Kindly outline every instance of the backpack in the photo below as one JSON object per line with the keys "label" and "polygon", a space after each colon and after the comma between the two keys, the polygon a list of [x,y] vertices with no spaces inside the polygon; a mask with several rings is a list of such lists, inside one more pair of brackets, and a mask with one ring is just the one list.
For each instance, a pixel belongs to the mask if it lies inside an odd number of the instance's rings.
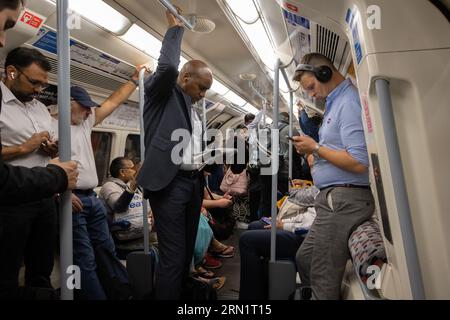
{"label": "backpack", "polygon": [[97,267],[97,275],[108,299],[113,300],[128,300],[132,298],[132,288],[128,278],[127,270],[121,262],[115,255],[115,254],[108,249],[104,243],[94,248]]}

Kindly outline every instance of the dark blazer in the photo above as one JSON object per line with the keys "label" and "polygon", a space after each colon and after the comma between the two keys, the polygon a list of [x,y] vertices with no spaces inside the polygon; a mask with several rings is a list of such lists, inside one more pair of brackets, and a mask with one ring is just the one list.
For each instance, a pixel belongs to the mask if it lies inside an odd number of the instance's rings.
{"label": "dark blazer", "polygon": [[[61,168],[55,165],[50,165],[46,168],[42,167],[28,168],[6,164],[0,156],[0,205],[9,205],[18,202],[23,203],[48,198],[57,193],[65,192],[68,182],[66,172]],[[0,146],[0,155],[1,153],[1,144]]]}
{"label": "dark blazer", "polygon": [[181,45],[184,28],[175,26],[167,30],[163,41],[157,68],[155,72],[145,83],[144,124],[145,136],[145,159],[138,177],[138,183],[147,191],[159,191],[168,185],[175,177],[179,169],[180,164],[173,163],[171,157],[172,149],[180,141],[171,141],[171,136],[175,129],[185,129],[192,133],[190,114],[192,102],[191,97],[187,95],[177,83],[178,73],[178,66],[180,62]]}
{"label": "dark blazer", "polygon": [[[9,165],[4,162],[1,155],[2,146],[1,143],[1,131],[0,133],[0,205],[9,205],[18,202],[22,203],[34,201],[50,197],[55,194],[64,192],[67,188],[68,182],[67,175],[63,169],[55,165],[48,165],[47,168],[41,167],[29,168]],[[0,89],[0,114],[1,112],[2,91]]]}

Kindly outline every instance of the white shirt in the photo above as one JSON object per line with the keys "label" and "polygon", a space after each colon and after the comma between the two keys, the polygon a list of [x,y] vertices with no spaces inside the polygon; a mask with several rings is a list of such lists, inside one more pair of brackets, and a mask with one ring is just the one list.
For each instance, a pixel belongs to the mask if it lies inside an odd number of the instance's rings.
{"label": "white shirt", "polygon": [[191,123],[193,129],[191,139],[187,147],[183,153],[182,163],[180,167],[181,170],[195,170],[201,167],[202,163],[198,160],[194,161],[194,159],[200,159],[199,155],[201,155],[202,151],[202,134],[203,130],[202,126],[202,122],[197,112],[194,108],[194,106],[191,106]]}
{"label": "white shirt", "polygon": [[[71,125],[71,160],[77,161],[79,174],[76,189],[81,189],[83,190],[96,188],[98,184],[98,180],[91,140],[92,129],[95,124],[95,111],[84,121],[78,125]],[[58,132],[58,121],[54,119],[53,123],[55,132]]]}
{"label": "white shirt", "polygon": [[[48,131],[52,139],[55,138],[55,133],[52,127],[52,119],[45,105],[35,99],[25,103],[20,102],[6,86],[3,82],[0,82],[3,97],[1,102],[2,104],[2,111],[0,117],[0,128],[2,135],[2,146],[7,147],[18,146],[30,139],[33,134],[44,131]],[[6,162],[14,165],[18,165],[30,168],[37,166],[46,166],[51,158],[37,150],[36,151],[13,159]]]}

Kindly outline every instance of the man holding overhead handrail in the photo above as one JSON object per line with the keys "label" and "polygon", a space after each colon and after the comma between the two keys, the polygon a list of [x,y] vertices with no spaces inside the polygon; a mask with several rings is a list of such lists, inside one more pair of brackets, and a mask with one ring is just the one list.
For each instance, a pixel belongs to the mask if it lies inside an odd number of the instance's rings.
{"label": "man holding overhead handrail", "polygon": [[[181,45],[184,30],[183,25],[170,12],[166,12],[169,27],[163,40],[157,69],[152,78],[145,83],[144,125],[145,129],[145,159],[138,177],[139,185],[144,188],[144,197],[149,199],[155,221],[158,238],[160,258],[156,273],[156,299],[181,299],[182,285],[188,276],[196,238],[203,193],[203,173],[199,170],[201,165],[195,163],[196,151],[201,150],[202,123],[193,105],[204,97],[207,90],[211,87],[213,79],[211,71],[203,61],[193,60],[186,63],[178,73],[178,66],[180,61]],[[187,134],[188,147],[183,149],[181,161],[175,161],[173,155],[180,152],[174,152],[179,141],[172,141],[172,134],[180,130]]]}
{"label": "man holding overhead handrail", "polygon": [[[77,86],[72,86],[70,91],[71,97],[71,138],[72,142],[71,149],[72,159],[78,162],[80,175],[76,187],[73,191],[72,198],[73,244],[74,264],[80,267],[81,273],[81,290],[76,293],[76,298],[84,300],[105,300],[107,296],[100,282],[96,272],[95,250],[101,248],[116,256],[115,249],[108,227],[105,208],[102,201],[98,199],[93,189],[98,186],[98,180],[91,138],[92,128],[99,124],[123,103],[136,89],[140,70],[147,67],[140,65],[136,69],[131,78],[114,92],[101,104],[94,102],[86,90]],[[57,121],[53,121],[54,129],[56,132],[58,127]]]}
{"label": "man holding overhead handrail", "polygon": [[314,203],[317,215],[313,225],[297,253],[297,262],[303,287],[311,285],[312,299],[339,299],[341,284],[349,252],[347,243],[351,232],[360,224],[371,217],[374,211],[374,202],[369,184],[368,170],[369,162],[361,114],[361,107],[358,92],[349,79],[345,79],[337,70],[328,58],[318,53],[312,53],[304,56],[301,63],[296,68],[294,80],[299,81],[303,89],[313,98],[326,99],[326,107],[321,128],[319,132],[319,142],[308,136],[296,136],[293,143],[298,152],[309,155],[309,163],[313,163],[311,172],[315,185],[321,190]]}

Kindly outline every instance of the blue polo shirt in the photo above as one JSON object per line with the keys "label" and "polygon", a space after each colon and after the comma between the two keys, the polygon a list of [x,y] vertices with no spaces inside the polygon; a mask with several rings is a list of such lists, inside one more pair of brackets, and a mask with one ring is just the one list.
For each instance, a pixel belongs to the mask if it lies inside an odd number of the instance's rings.
{"label": "blue polo shirt", "polygon": [[[335,88],[328,96],[326,100],[326,109],[321,127],[319,131],[319,140],[321,145],[333,150],[345,150],[356,160],[365,166],[369,168],[369,163],[363,125],[361,115],[361,106],[358,92],[349,79],[346,79]],[[319,189],[329,186],[339,184],[369,185],[369,181],[368,172],[360,174],[348,172],[337,167],[328,161],[316,156],[311,173],[315,184]]]}

